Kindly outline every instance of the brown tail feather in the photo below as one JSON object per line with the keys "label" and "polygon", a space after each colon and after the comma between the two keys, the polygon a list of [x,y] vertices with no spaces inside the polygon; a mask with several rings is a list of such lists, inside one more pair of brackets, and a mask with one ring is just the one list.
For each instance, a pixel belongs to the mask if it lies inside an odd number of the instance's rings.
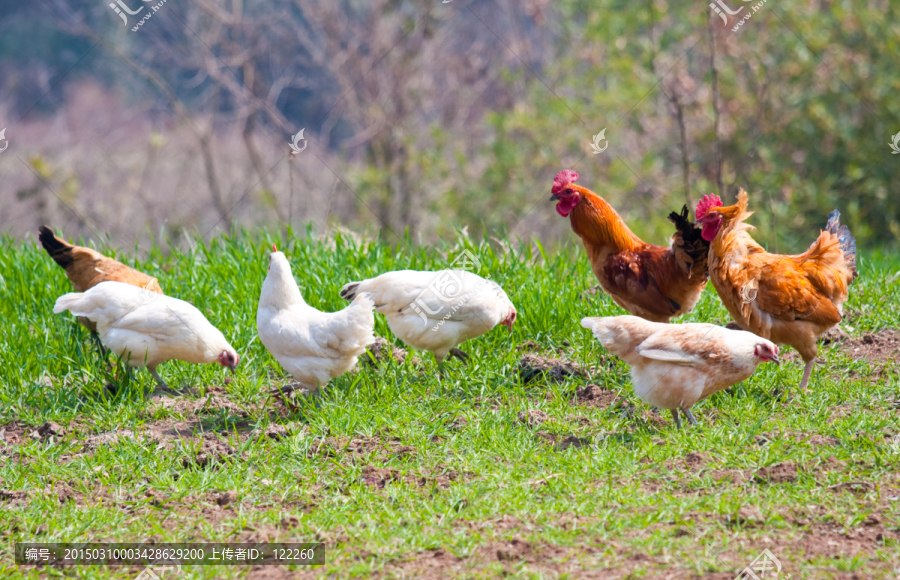
{"label": "brown tail feather", "polygon": [[66,269],[72,264],[73,260],[72,252],[73,246],[60,239],[55,236],[49,227],[42,225],[39,229],[39,239],[43,247],[50,256],[61,268]]}

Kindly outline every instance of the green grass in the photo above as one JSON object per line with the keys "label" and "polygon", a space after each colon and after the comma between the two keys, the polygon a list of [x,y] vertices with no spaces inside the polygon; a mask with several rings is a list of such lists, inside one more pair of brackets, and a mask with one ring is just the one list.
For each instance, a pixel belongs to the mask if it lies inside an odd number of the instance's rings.
{"label": "green grass", "polygon": [[[143,261],[124,254],[116,257],[158,278],[166,293],[196,304],[239,351],[242,360],[232,383],[223,367],[172,362],[159,367],[172,388],[195,388],[196,409],[164,408],[146,396],[154,384],[146,371],[136,371],[133,382],[120,381],[94,350],[86,331],[69,316],[52,314],[53,301],[71,288],[61,269],[31,242],[0,241],[0,424],[28,424],[28,432],[51,420],[67,428],[66,435],[0,445],[0,489],[27,492],[26,499],[0,501],[0,577],[134,578],[138,568],[17,569],[11,556],[15,541],[237,541],[264,538],[325,542],[327,565],[284,572],[283,577],[456,577],[477,578],[690,577],[731,578],[767,547],[796,578],[896,578],[900,564],[898,532],[900,445],[892,449],[889,437],[900,433],[899,389],[896,363],[856,361],[842,347],[822,348],[809,395],[795,393],[803,371],[799,362],[762,366],[752,378],[694,407],[701,428],[676,431],[667,414],[655,415],[633,395],[626,365],[610,357],[579,323],[581,317],[621,314],[603,293],[584,301],[581,294],[596,283],[580,248],[533,259],[529,248],[506,253],[460,240],[444,248],[427,250],[373,243],[358,245],[342,237],[322,242],[299,235],[288,240],[259,237],[218,238],[187,253],[165,255],[157,248]],[[472,355],[468,368],[453,360],[441,382],[431,355],[419,353],[423,366],[392,361],[378,368],[362,367],[331,382],[319,405],[285,418],[267,412],[274,404],[264,393],[288,378],[256,338],[256,305],[272,241],[287,254],[307,302],[326,311],[345,307],[337,292],[347,282],[398,268],[441,269],[465,246],[475,252],[487,273],[507,290],[520,315],[511,336],[501,327],[461,347]],[[900,260],[863,254],[843,324],[854,338],[897,325],[900,317]],[[518,344],[536,342],[540,353],[594,368],[589,376],[558,383],[542,379],[522,384]],[[196,433],[160,446],[139,436],[86,447],[87,438],[116,430],[140,431],[175,424]],[[620,392],[626,402],[613,409],[573,404],[572,394],[589,382]],[[185,463],[204,435],[226,441],[238,454],[200,467]],[[163,578],[254,578],[250,567],[192,567]],[[710,287],[687,321],[728,322],[727,313]],[[789,462],[799,471],[793,483],[762,483],[752,478],[758,469]],[[544,410],[549,421],[535,428],[518,421],[519,411]],[[287,424],[292,434],[278,441],[259,434],[273,423]],[[215,504],[216,493],[236,490],[237,502],[224,508]],[[584,444],[562,449],[548,437],[579,436]],[[398,345],[382,317],[376,316],[376,332]],[[835,439],[834,445],[811,444],[806,438],[816,434]],[[74,490],[74,501],[59,502],[59,488]],[[205,405],[211,392],[233,406]],[[363,440],[349,449],[327,450],[351,439]],[[114,396],[102,390],[110,380],[121,384]],[[775,387],[794,392],[779,400],[770,396]],[[702,453],[699,465],[688,467],[685,456]],[[279,523],[293,514],[296,527]]]}

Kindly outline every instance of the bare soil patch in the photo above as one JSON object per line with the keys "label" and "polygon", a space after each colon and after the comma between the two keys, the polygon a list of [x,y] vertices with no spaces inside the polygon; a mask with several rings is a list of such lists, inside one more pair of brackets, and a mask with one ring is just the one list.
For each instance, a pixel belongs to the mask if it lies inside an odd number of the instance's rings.
{"label": "bare soil patch", "polygon": [[532,409],[525,411],[520,411],[517,415],[518,421],[530,427],[536,427],[548,421],[549,417],[546,412],[536,409]]}
{"label": "bare soil patch", "polygon": [[792,462],[784,462],[767,467],[761,468],[754,474],[754,480],[759,483],[767,483],[771,484],[784,483],[792,483],[798,479],[798,472],[796,464]]}
{"label": "bare soil patch", "polygon": [[571,447],[578,448],[589,446],[593,440],[589,437],[581,437],[570,434],[557,434],[541,431],[535,434],[539,439],[554,446],[556,450],[561,451],[565,450]]}
{"label": "bare soil patch", "polygon": [[875,333],[867,334],[857,339],[850,339],[843,341],[839,348],[855,360],[864,360],[874,363],[900,362],[900,333],[892,329],[886,329]]}
{"label": "bare soil patch", "polygon": [[[372,356],[364,355],[358,358],[365,365],[376,367],[391,359],[401,364],[405,363],[408,356],[410,356],[407,350],[391,345],[390,342],[382,337],[376,337],[375,342],[368,347],[367,351]],[[413,355],[412,362],[414,366],[421,366],[421,360]]]}
{"label": "bare soil patch", "polygon": [[572,404],[611,410],[617,408],[625,400],[615,391],[605,389],[595,384],[589,384],[577,389],[571,400]]}
{"label": "bare soil patch", "polygon": [[547,380],[562,383],[566,382],[574,378],[586,376],[585,372],[575,362],[553,357],[546,357],[528,352],[520,359],[519,370],[523,382],[527,384],[543,377]]}
{"label": "bare soil patch", "polygon": [[395,438],[387,439],[380,437],[370,437],[352,438],[344,436],[335,436],[333,437],[319,437],[312,440],[308,450],[308,456],[340,457],[345,455],[354,456],[360,456],[373,454],[384,458],[388,457],[401,458],[412,456],[415,452],[413,448],[402,444]]}
{"label": "bare soil patch", "polygon": [[165,409],[173,413],[185,415],[219,414],[223,412],[243,418],[250,417],[250,411],[228,397],[227,392],[223,387],[209,386],[204,395],[194,399],[190,397],[158,395],[152,397],[153,401],[149,408],[150,413],[160,409]]}

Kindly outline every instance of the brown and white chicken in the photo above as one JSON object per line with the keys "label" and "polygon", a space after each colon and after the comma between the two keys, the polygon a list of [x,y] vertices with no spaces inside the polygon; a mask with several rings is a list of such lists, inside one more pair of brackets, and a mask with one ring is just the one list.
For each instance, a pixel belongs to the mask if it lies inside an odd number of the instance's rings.
{"label": "brown and white chicken", "polygon": [[660,409],[669,409],[680,429],[679,409],[693,425],[698,424],[689,409],[696,403],[751,376],[759,364],[766,362],[779,363],[778,348],[774,343],[746,331],[732,330],[709,324],[694,323],[674,325],[650,322],[636,316],[619,316],[601,318],[591,317],[582,319],[582,326],[590,330],[605,348],[630,365],[635,394],[643,401]]}
{"label": "brown and white chicken", "polygon": [[[157,279],[127,266],[90,248],[70,244],[54,235],[49,227],[42,225],[39,229],[39,239],[46,252],[63,269],[76,292],[84,292],[105,281],[116,281],[139,287],[147,293],[164,294]],[[79,322],[91,332],[94,338],[98,339],[96,325],[85,317],[78,317]]]}

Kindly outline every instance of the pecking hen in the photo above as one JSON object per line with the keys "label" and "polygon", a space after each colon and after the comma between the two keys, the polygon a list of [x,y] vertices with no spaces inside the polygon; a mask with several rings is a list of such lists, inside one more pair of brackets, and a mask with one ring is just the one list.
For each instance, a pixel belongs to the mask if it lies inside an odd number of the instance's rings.
{"label": "pecking hen", "polygon": [[192,363],[218,363],[234,372],[240,357],[220,332],[213,326],[196,307],[184,301],[164,295],[146,292],[137,286],[115,281],[104,281],[82,293],[68,293],[58,298],[54,307],[54,313],[69,311],[76,316],[86,318],[95,325],[102,344],[133,367],[146,367],[162,388],[167,386],[156,370],[158,365],[170,360],[180,360]]}
{"label": "pecking hen", "polygon": [[748,233],[752,226],[743,222],[753,213],[748,211],[748,193],[741,188],[736,205],[723,207],[720,200],[706,197],[699,202],[696,211],[704,239],[710,242],[709,259],[710,276],[721,300],[740,327],[779,344],[791,346],[797,350],[806,364],[800,389],[806,391],[817,353],[817,338],[838,324],[842,318],[842,306],[848,297],[850,285],[857,276],[855,239],[846,226],[841,226],[837,209],[830,214],[825,228],[806,252],[799,255],[780,255],[766,252]]}
{"label": "pecking hen", "polygon": [[569,169],[558,173],[553,182],[551,201],[557,201],[556,210],[562,217],[569,217],[572,229],[582,240],[595,275],[604,291],[610,295],[614,302],[632,314],[656,322],[668,322],[671,318],[690,312],[699,299],[708,279],[707,265],[708,243],[700,235],[700,229],[690,222],[688,209],[685,205],[680,214],[673,212],[668,217],[677,227],[669,248],[645,243],[630,230],[615,210],[602,198],[590,190],[574,184],[579,174]]}
{"label": "pecking hen", "polygon": [[669,409],[679,429],[681,425],[678,413],[679,409],[693,425],[698,424],[689,409],[696,403],[751,376],[759,364],[769,361],[779,364],[778,349],[774,343],[749,332],[732,330],[709,324],[692,323],[674,325],[649,322],[633,315],[601,318],[584,318],[581,323],[584,328],[590,329],[603,346],[631,366],[635,394],[643,401],[660,409]]}
{"label": "pecking hen", "polygon": [[340,296],[349,301],[361,293],[368,293],[374,301],[375,309],[385,316],[392,332],[405,343],[415,348],[432,352],[440,366],[448,354],[466,360],[468,355],[456,347],[467,340],[478,337],[490,331],[498,324],[504,324],[511,333],[517,314],[516,309],[502,288],[496,283],[464,270],[444,270],[438,272],[404,270],[385,273],[367,280],[349,283],[342,288]]}
{"label": "pecking hen", "polygon": [[[368,345],[375,342],[373,304],[369,296],[362,294],[350,305],[339,312],[331,313],[322,312],[306,303],[292,275],[290,265],[284,254],[273,246],[274,251],[270,254],[268,273],[262,287],[257,314],[257,327],[260,340],[276,360],[300,383],[300,387],[313,394],[332,379],[349,371],[356,365],[358,356],[364,353]],[[283,393],[294,391],[295,387],[283,389]]]}

